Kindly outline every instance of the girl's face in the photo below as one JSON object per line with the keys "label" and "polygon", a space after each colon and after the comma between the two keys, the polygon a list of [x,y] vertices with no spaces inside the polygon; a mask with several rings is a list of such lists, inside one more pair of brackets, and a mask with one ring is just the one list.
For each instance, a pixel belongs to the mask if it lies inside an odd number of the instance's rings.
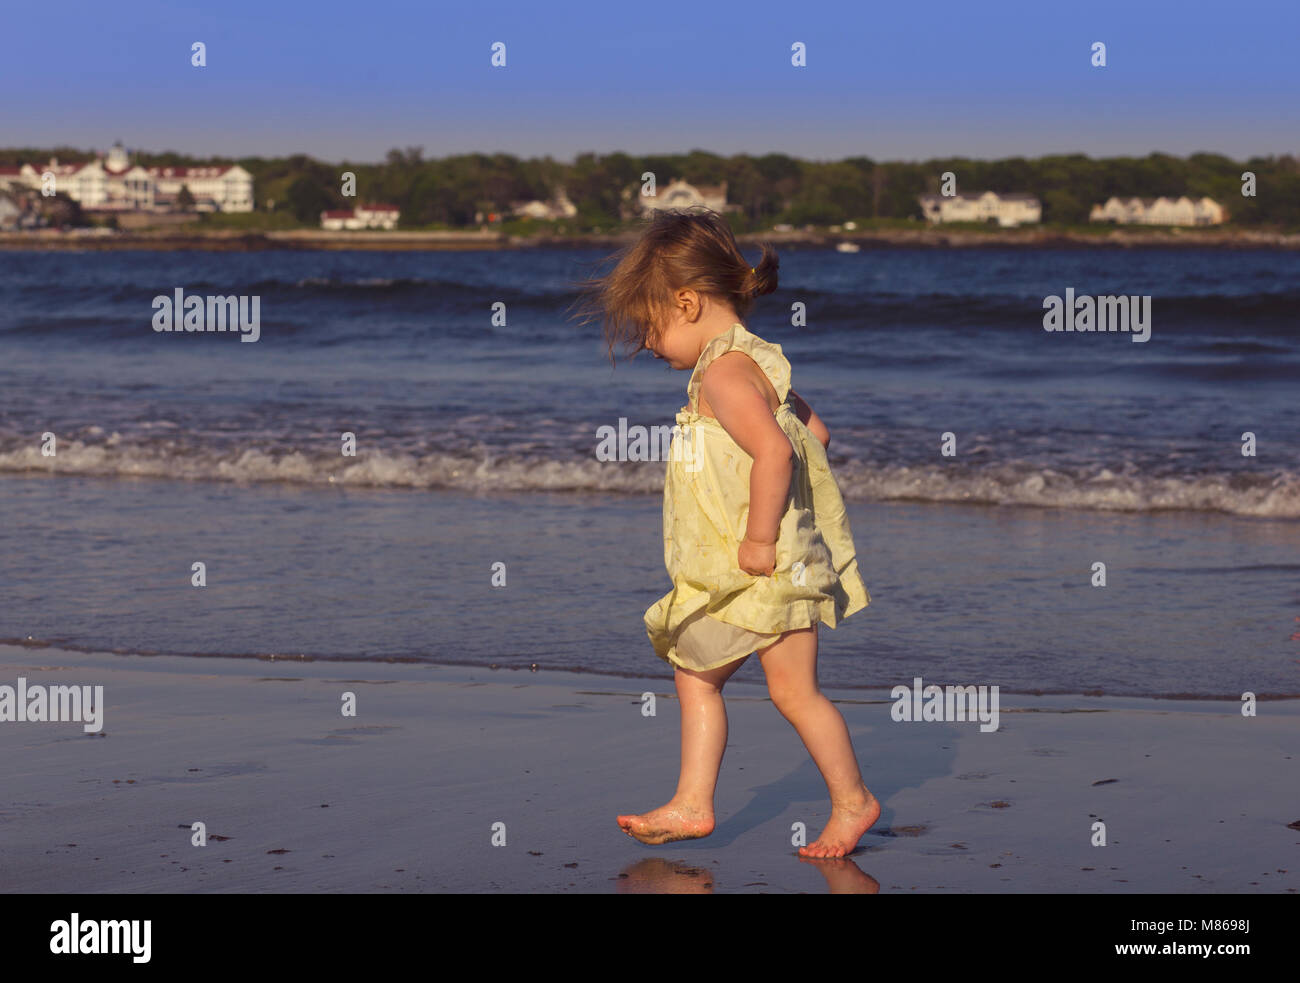
{"label": "girl's face", "polygon": [[651,335],[647,340],[647,346],[656,358],[665,361],[674,369],[682,369],[693,368],[699,357],[699,345],[694,333],[677,315],[657,330],[652,330]]}
{"label": "girl's face", "polygon": [[[665,361],[674,369],[691,369],[697,363],[701,350],[701,330],[704,326],[699,323],[699,299],[693,291],[682,291],[676,301],[651,327],[647,341],[647,346],[657,359]],[[696,316],[693,322],[687,314]]]}
{"label": "girl's face", "polygon": [[710,299],[688,287],[675,292],[668,309],[660,314],[648,333],[645,345],[657,358],[666,362],[674,369],[692,369],[696,365],[707,342],[738,321],[731,305]]}

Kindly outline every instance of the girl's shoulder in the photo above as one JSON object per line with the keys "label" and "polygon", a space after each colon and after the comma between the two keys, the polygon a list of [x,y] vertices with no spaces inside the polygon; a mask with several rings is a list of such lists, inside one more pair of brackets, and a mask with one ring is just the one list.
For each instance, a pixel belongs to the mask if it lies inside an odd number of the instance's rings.
{"label": "girl's shoulder", "polygon": [[771,383],[777,394],[778,402],[785,402],[790,389],[791,377],[789,362],[785,359],[781,346],[764,340],[748,331],[743,325],[737,323],[710,341],[703,350],[688,384],[688,395],[692,406],[696,406],[704,374],[708,367],[722,355],[736,351],[742,352],[756,363]]}

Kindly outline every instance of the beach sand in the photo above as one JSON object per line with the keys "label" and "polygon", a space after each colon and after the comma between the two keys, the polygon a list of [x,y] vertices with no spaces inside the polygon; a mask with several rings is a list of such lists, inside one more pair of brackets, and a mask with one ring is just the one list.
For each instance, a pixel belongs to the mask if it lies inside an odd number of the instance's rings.
{"label": "beach sand", "polygon": [[[675,787],[679,752],[678,705],[666,680],[409,664],[114,655],[1,646],[0,685],[104,685],[103,731],[88,735],[80,722],[0,722],[0,752],[7,766],[0,820],[0,864],[5,892],[824,892],[828,891],[1294,893],[1300,885],[1300,830],[1287,827],[1300,819],[1300,701],[1269,701],[1250,719],[1229,703],[1114,698],[1003,696],[998,730],[982,733],[978,723],[895,723],[887,691],[828,692],[848,721],[866,781],[883,805],[883,815],[849,862],[803,860],[791,842],[791,824],[803,822],[812,841],[829,814],[824,784],[795,733],[755,684],[732,681],[726,691],[731,734],[717,794],[717,830],[707,839],[645,847],[618,830],[614,816],[662,805]],[[640,699],[646,690],[657,694],[657,715],[642,716]],[[358,716],[340,716],[342,693],[356,693]],[[190,845],[195,821],[207,823],[207,846]],[[1096,820],[1106,823],[1107,846],[1090,845]],[[505,846],[492,845],[494,823],[505,823]]]}

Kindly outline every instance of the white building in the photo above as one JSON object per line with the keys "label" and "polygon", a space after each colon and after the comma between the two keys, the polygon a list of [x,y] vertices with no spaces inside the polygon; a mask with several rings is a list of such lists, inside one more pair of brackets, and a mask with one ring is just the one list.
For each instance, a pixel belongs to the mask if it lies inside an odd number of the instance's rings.
{"label": "white building", "polygon": [[925,218],[932,223],[951,222],[970,222],[987,223],[994,222],[1003,227],[1013,227],[1027,223],[1041,222],[1041,204],[1035,196],[1022,193],[998,193],[986,191],[947,196],[938,194],[922,194],[919,199]]}
{"label": "white building", "polygon": [[172,208],[182,185],[187,185],[199,211],[253,211],[253,177],[238,165],[200,168],[145,168],[130,163],[126,150],[117,142],[106,155],[85,163],[61,164],[54,157],[43,167],[26,163],[15,169],[6,167],[0,175],[0,183],[17,183],[41,191],[50,183],[55,192],[66,195],[87,210],[160,210]]}
{"label": "white building", "polygon": [[577,208],[568,198],[562,187],[550,201],[534,200],[515,204],[512,209],[512,214],[518,217],[523,217],[541,220],[551,220],[573,218],[577,213]]}
{"label": "white building", "polygon": [[396,206],[383,204],[358,205],[355,209],[333,210],[321,212],[321,228],[328,230],[395,229],[400,217],[400,211]]}
{"label": "white building", "polygon": [[1207,197],[1196,199],[1183,196],[1176,198],[1170,197],[1148,198],[1133,197],[1126,199],[1111,197],[1104,204],[1094,205],[1090,212],[1090,221],[1120,224],[1137,224],[1183,226],[1210,225],[1222,224],[1227,218],[1226,210],[1218,203]]}
{"label": "white building", "polygon": [[251,174],[237,164],[201,167],[156,167],[148,169],[156,187],[155,198],[159,205],[174,210],[176,201],[182,187],[187,188],[195,203],[195,211],[251,212],[253,208],[253,179]]}
{"label": "white building", "polygon": [[[739,211],[741,206],[727,204],[726,198],[728,185],[726,181],[716,186],[694,185],[679,179],[671,182],[663,188],[658,188],[655,196],[640,195],[639,186],[636,192],[640,203],[640,211],[643,216],[648,216],[655,210],[685,208],[696,206],[703,206],[719,213]],[[629,197],[633,192],[625,192],[625,198]]]}
{"label": "white building", "polygon": [[61,164],[53,157],[47,165],[40,167],[26,163],[17,168],[6,168],[0,180],[42,191],[48,186],[56,193],[65,195],[87,209],[114,210],[153,209],[153,185],[147,171],[137,165],[131,165],[123,148],[118,143],[107,157],[81,163]]}

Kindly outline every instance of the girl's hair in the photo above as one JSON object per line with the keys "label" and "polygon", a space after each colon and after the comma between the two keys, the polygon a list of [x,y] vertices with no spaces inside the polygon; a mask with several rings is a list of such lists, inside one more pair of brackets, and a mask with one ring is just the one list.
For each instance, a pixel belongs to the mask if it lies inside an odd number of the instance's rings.
{"label": "girl's hair", "polygon": [[581,325],[601,320],[612,363],[616,344],[622,344],[631,356],[647,349],[664,314],[671,309],[671,294],[685,287],[729,304],[740,319],[751,311],[755,297],[773,292],[777,287],[777,252],[764,242],[760,262],[752,268],[740,252],[730,227],[719,214],[701,205],[683,209],[656,210],[636,242],[613,255],[618,264],[604,276],[596,276],[576,284],[581,294],[576,306]]}

